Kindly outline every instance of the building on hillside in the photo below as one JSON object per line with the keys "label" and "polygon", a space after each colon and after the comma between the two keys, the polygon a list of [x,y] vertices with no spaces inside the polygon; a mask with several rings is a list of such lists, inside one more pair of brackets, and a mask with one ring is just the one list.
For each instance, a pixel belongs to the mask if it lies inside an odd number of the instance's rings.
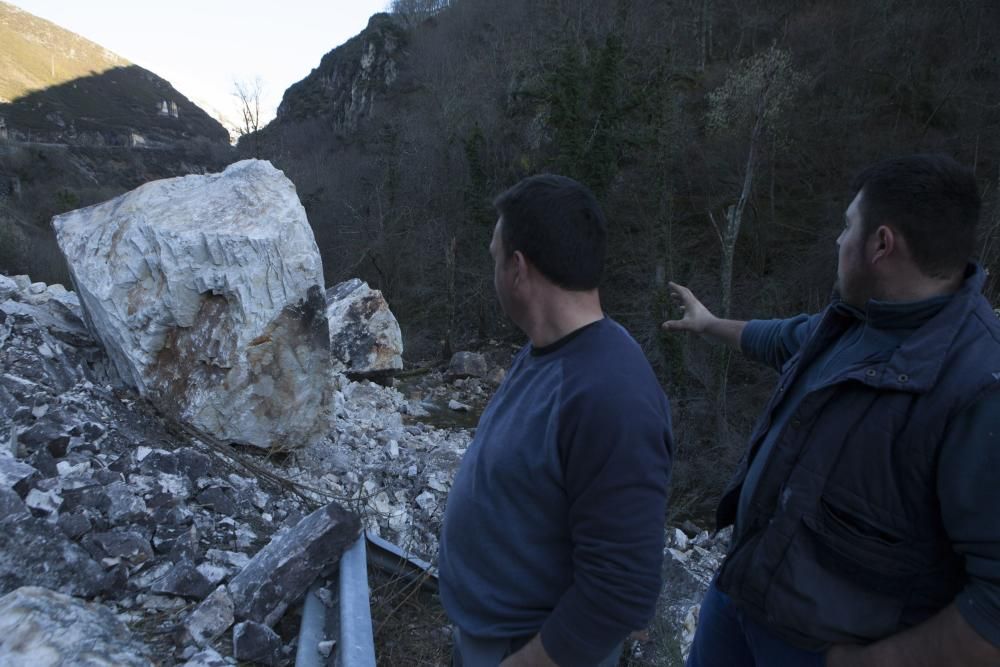
{"label": "building on hillside", "polygon": [[169,116],[170,113],[167,100],[161,100],[161,101],[158,113],[159,116]]}
{"label": "building on hillside", "polygon": [[169,116],[176,119],[179,118],[179,113],[177,104],[173,101],[170,101],[169,106]]}
{"label": "building on hillside", "polygon": [[146,141],[143,135],[135,131],[131,131],[129,137],[129,148],[146,148]]}

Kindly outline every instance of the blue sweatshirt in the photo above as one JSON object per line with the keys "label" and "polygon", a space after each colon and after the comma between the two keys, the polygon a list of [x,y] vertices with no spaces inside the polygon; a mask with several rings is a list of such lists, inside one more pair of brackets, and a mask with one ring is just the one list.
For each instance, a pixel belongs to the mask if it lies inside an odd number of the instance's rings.
{"label": "blue sweatshirt", "polygon": [[639,346],[620,325],[605,317],[545,348],[525,347],[516,357],[502,385],[487,406],[449,494],[442,530],[439,563],[441,599],[448,614],[464,633],[481,638],[521,638],[540,633],[545,650],[559,665],[595,665],[632,631],[644,627],[652,617],[660,588],[664,538],[663,529],[672,447],[668,402]]}

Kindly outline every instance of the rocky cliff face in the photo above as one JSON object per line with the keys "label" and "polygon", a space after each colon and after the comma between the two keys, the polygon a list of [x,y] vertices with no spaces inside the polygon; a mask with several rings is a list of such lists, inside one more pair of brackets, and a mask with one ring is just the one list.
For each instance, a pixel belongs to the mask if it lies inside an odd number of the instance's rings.
{"label": "rocky cliff face", "polygon": [[325,55],[318,66],[306,78],[290,87],[285,93],[277,112],[277,123],[317,117],[329,117],[338,128],[353,131],[361,119],[370,114],[379,95],[385,92],[397,79],[406,39],[406,32],[387,14],[376,14],[371,18],[367,27],[363,32]]}

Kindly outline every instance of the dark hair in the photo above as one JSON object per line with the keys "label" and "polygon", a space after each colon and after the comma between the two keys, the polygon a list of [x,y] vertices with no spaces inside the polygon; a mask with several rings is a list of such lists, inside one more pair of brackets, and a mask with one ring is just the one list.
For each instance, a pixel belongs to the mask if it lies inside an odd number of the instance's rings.
{"label": "dark hair", "polygon": [[519,250],[553,283],[566,290],[588,290],[598,288],[603,272],[606,247],[607,225],[605,217],[594,195],[588,188],[571,178],[550,174],[541,174],[524,179],[497,197],[493,204],[501,218],[501,238],[506,257]]}
{"label": "dark hair", "polygon": [[928,154],[886,159],[863,170],[855,179],[852,186],[854,194],[863,191],[860,211],[863,231],[866,237],[879,225],[886,224],[894,228],[905,238],[918,268],[927,276],[948,277],[964,269],[974,252],[977,225],[981,203],[973,173],[948,156]]}

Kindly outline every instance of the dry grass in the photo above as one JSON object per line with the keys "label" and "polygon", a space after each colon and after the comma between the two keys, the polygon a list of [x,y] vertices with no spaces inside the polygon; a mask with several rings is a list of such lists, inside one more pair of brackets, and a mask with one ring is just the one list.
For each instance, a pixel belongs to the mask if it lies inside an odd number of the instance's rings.
{"label": "dry grass", "polygon": [[451,661],[451,639],[449,622],[437,595],[423,588],[421,580],[411,581],[384,573],[370,565],[369,576],[372,618],[377,664],[392,667],[447,667]]}

